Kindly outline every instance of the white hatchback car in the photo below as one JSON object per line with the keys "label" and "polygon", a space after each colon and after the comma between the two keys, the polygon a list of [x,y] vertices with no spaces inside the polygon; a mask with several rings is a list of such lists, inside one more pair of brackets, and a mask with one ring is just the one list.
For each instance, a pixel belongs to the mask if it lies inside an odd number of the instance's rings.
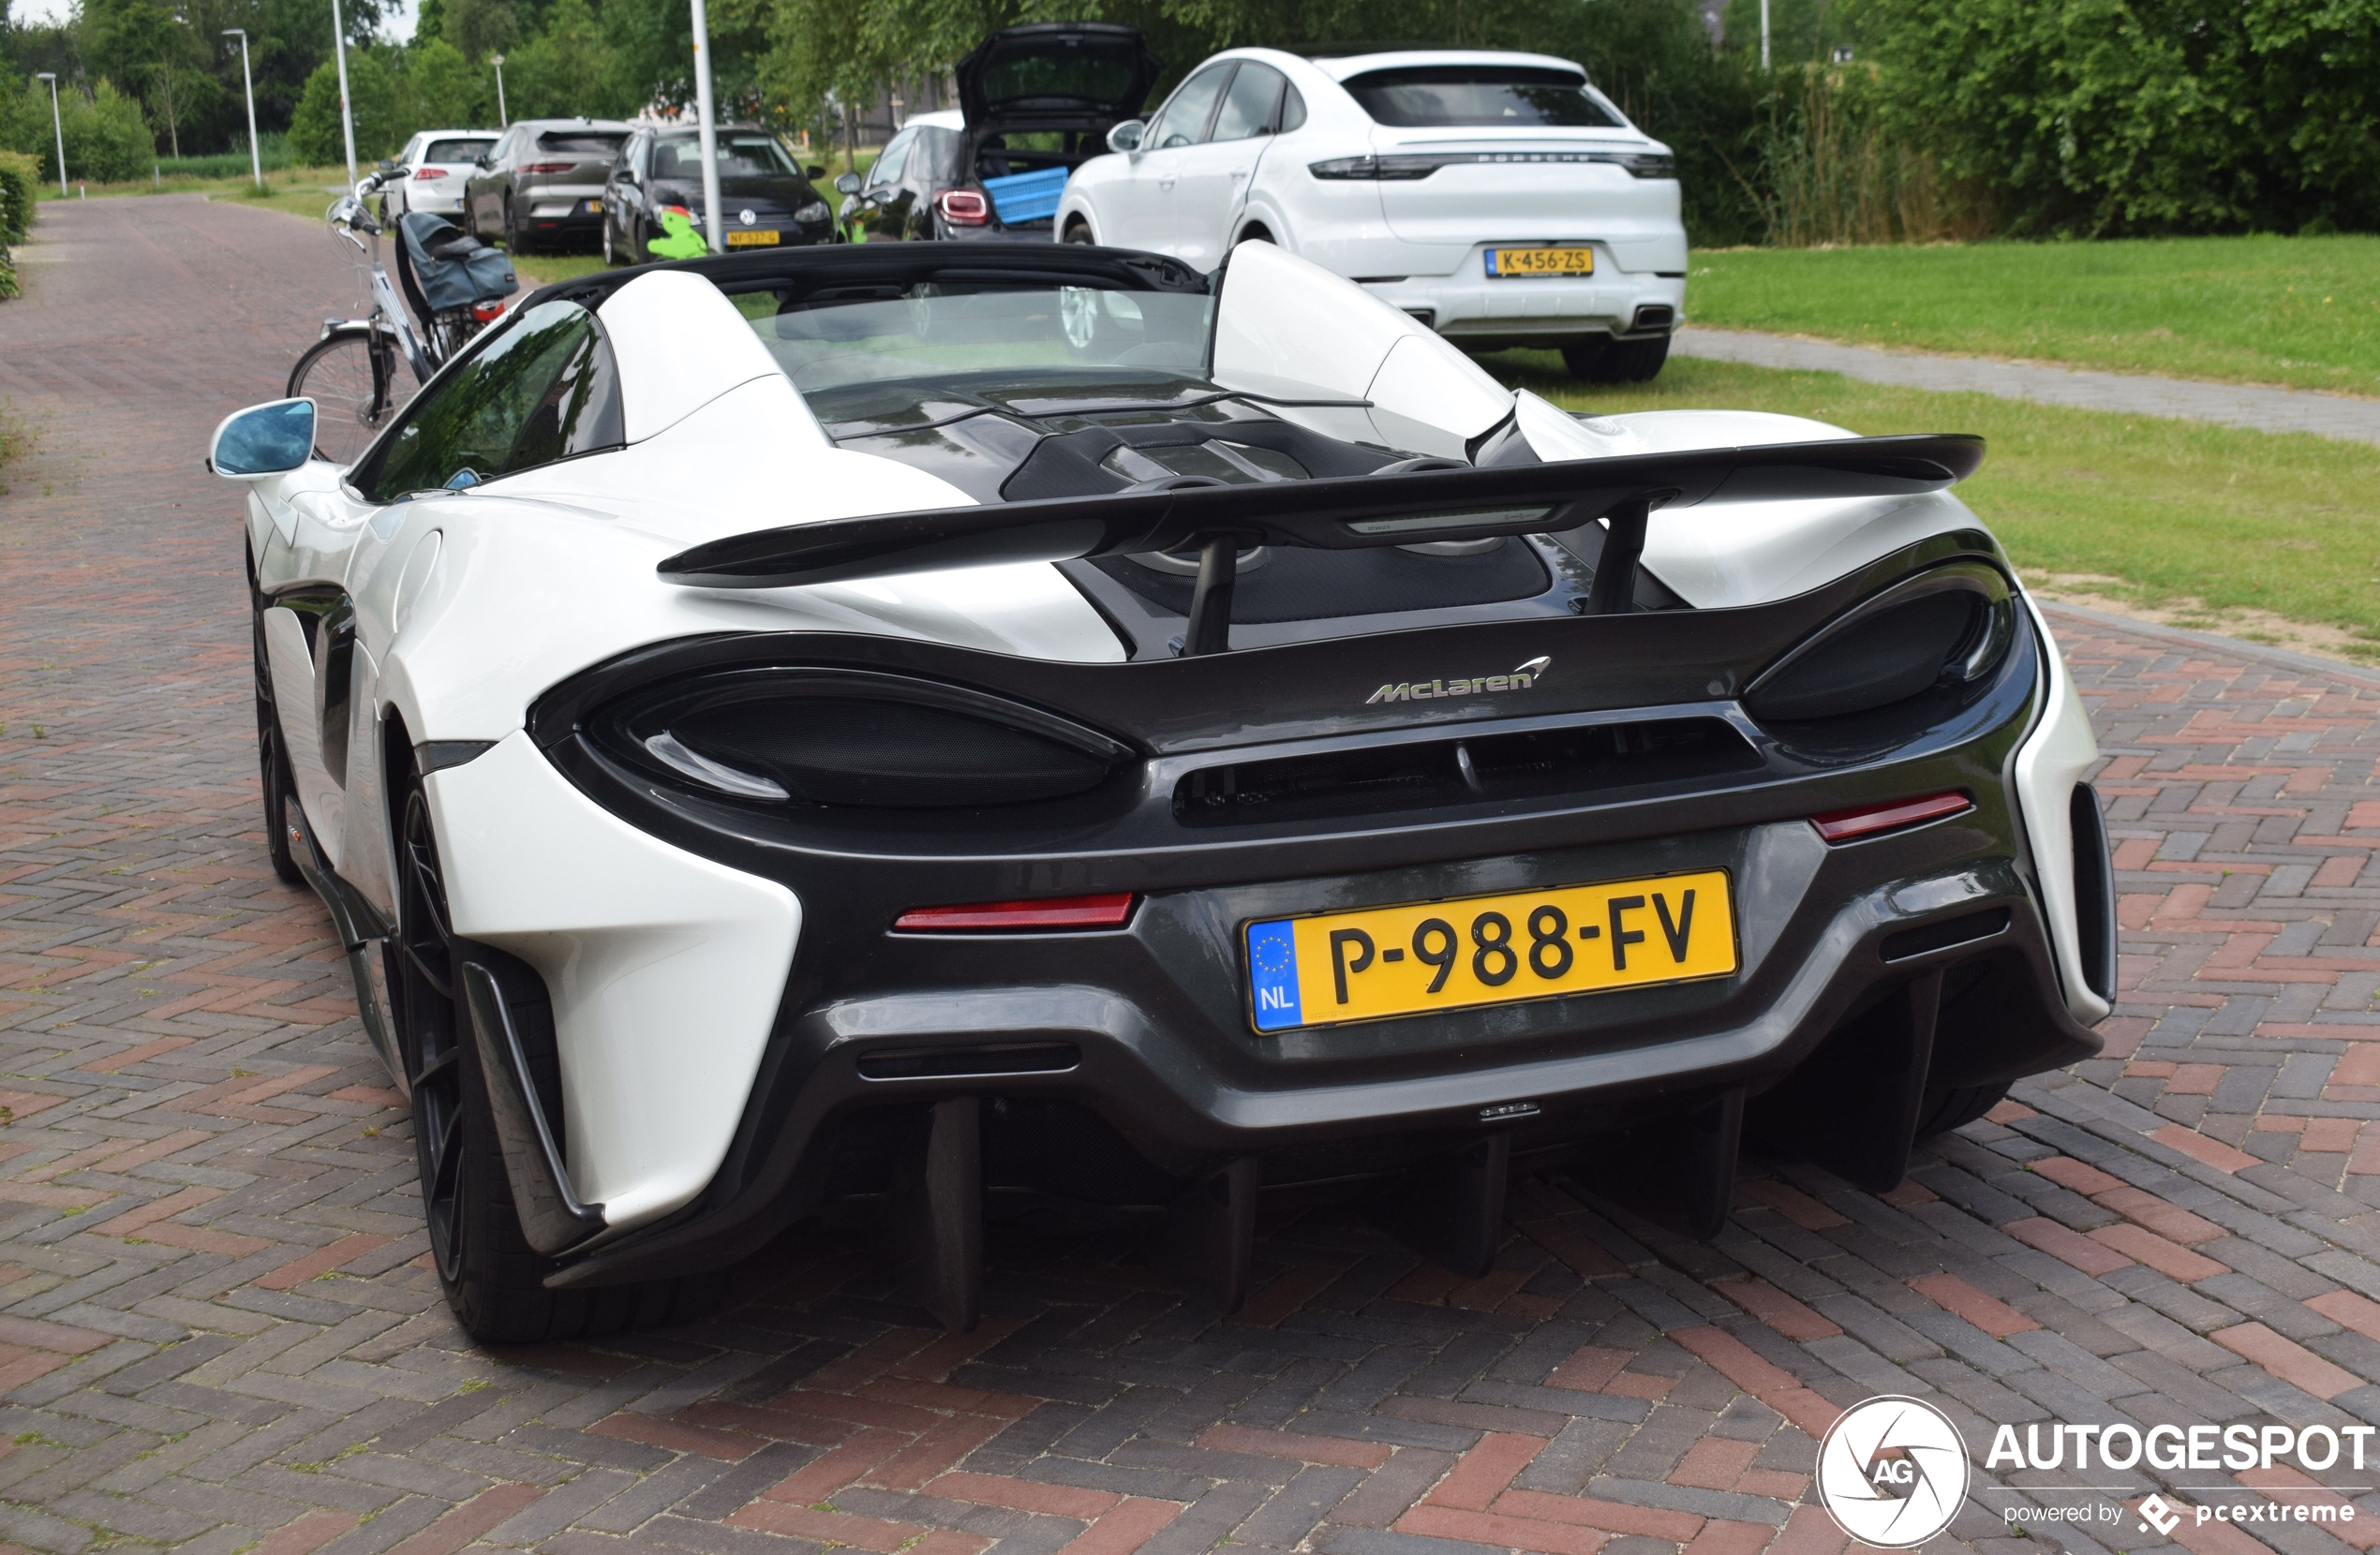
{"label": "white hatchback car", "polygon": [[494,146],[500,132],[471,129],[434,129],[418,132],[395,159],[406,177],[389,184],[386,193],[390,216],[411,210],[458,217],[462,212],[465,183],[477,169],[478,159]]}
{"label": "white hatchback car", "polygon": [[1221,52],[1190,74],[1149,121],[1122,124],[1108,137],[1113,154],[1081,164],[1067,185],[1056,220],[1063,240],[1153,250],[1210,270],[1239,242],[1259,236],[1357,281],[1467,349],[1559,348],[1574,375],[1594,381],[1644,381],[1659,372],[1683,309],[1688,251],[1673,157],[1591,85],[1581,65],[1549,56],[1493,51],[1417,51],[1312,59],[1263,48]]}

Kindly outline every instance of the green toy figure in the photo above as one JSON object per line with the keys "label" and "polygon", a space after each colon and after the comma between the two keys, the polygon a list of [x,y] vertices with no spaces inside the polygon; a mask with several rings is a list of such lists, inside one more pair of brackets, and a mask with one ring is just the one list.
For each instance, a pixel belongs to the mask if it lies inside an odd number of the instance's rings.
{"label": "green toy figure", "polygon": [[672,206],[662,209],[661,219],[664,236],[648,240],[647,246],[650,252],[665,259],[690,259],[706,255],[709,250],[706,240],[695,229],[691,213],[682,207]]}

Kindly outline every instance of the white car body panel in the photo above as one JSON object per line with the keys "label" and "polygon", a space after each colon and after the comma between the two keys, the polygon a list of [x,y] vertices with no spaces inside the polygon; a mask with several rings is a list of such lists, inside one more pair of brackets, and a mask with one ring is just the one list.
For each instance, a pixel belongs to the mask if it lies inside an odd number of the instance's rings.
{"label": "white car body panel", "polygon": [[[690,545],[741,533],[843,516],[968,506],[959,488],[898,460],[838,448],[731,301],[692,272],[654,271],[623,285],[599,315],[619,373],[626,446],[376,509],[319,463],[251,481],[249,534],[266,592],[319,582],[344,586],[356,604],[356,674],[345,787],[325,772],[318,730],[292,711],[324,705],[303,630],[289,609],[264,611],[265,645],[305,817],[335,869],[384,914],[396,911],[382,740],[488,743],[483,754],[427,775],[455,927],[534,966],[551,989],[570,1127],[572,1186],[618,1232],[689,1204],[716,1172],[744,1103],[805,919],[834,908],[659,840],[602,809],[568,781],[525,733],[529,705],[560,680],[631,650],[677,638],[725,632],[826,631],[907,638],[1041,660],[1114,664],[1126,656],[1115,629],[1054,565],[1023,562],[798,587],[724,590],[663,584],[655,564]],[[1248,243],[1234,252],[1216,304],[1212,376],[1221,385],[1285,398],[1369,401],[1368,407],[1279,407],[1276,413],[1331,436],[1454,457],[1510,418],[1546,461],[1852,437],[1797,417],[1683,410],[1579,421],[1525,392],[1515,396],[1442,338],[1372,292],[1283,246]],[[1945,493],[1902,499],[1704,504],[1658,511],[1647,533],[1644,567],[1695,608],[1728,609],[1792,598],[1930,535],[1979,526],[1962,502]],[[2024,820],[2075,1014],[2105,1011],[2081,982],[2067,796],[2094,752],[2082,707],[2062,670],[2016,769]]]}
{"label": "white car body panel", "polygon": [[673,849],[602,810],[572,787],[520,732],[470,763],[431,775],[424,783],[438,823],[454,929],[521,956],[546,978],[558,1030],[566,1114],[572,1120],[571,1177],[581,1198],[602,1204],[608,1227],[628,1229],[684,1205],[707,1184],[724,1154],[752,1079],[801,927],[802,907],[785,888]]}
{"label": "white car body panel", "polygon": [[2015,763],[2016,787],[2035,868],[2036,883],[2046,914],[2069,1011],[2079,1023],[2094,1024],[2110,1014],[2111,1004],[2088,985],[2082,968],[2071,801],[2075,788],[2099,755],[2087,710],[2036,603],[2025,596],[2025,603],[2044,646],[2045,704],[2039,721],[2019,750]]}

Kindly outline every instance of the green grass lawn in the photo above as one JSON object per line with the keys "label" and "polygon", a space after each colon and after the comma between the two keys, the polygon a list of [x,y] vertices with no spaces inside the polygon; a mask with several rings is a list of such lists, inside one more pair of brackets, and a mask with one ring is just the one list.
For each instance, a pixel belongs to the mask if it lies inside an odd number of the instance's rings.
{"label": "green grass lawn", "polygon": [[1687,309],[1692,323],[1945,352],[2040,360],[2127,372],[2269,384],[2380,396],[2380,237],[2358,235],[2306,238],[2252,237],[1853,248],[1714,250],[1693,256]]}
{"label": "green grass lawn", "polygon": [[1830,374],[1785,372],[1695,360],[1673,361],[1651,385],[1585,389],[1568,378],[1551,353],[1513,353],[1485,360],[1494,371],[1569,408],[1605,412],[1718,407],[1806,415],[1865,434],[1957,432],[1982,434],[1991,445],[1984,467],[1958,492],[1999,536],[2026,573],[2101,580],[2075,589],[2139,606],[2184,606],[2187,624],[2255,636],[2257,612],[2318,628],[2319,651],[2380,662],[2380,448],[2302,436],[2276,436],[2164,419],[2078,411],[1971,394],[1939,394],[1865,383]]}

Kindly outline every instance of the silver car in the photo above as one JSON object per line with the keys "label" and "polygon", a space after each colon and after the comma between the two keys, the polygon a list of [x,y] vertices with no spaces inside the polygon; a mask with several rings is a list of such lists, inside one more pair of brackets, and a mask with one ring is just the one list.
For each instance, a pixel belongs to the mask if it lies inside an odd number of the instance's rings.
{"label": "silver car", "polygon": [[501,239],[509,252],[519,254],[530,246],[560,246],[576,240],[591,246],[601,234],[603,187],[632,126],[623,122],[580,118],[523,121],[508,128],[465,185],[465,225],[483,240]]}

